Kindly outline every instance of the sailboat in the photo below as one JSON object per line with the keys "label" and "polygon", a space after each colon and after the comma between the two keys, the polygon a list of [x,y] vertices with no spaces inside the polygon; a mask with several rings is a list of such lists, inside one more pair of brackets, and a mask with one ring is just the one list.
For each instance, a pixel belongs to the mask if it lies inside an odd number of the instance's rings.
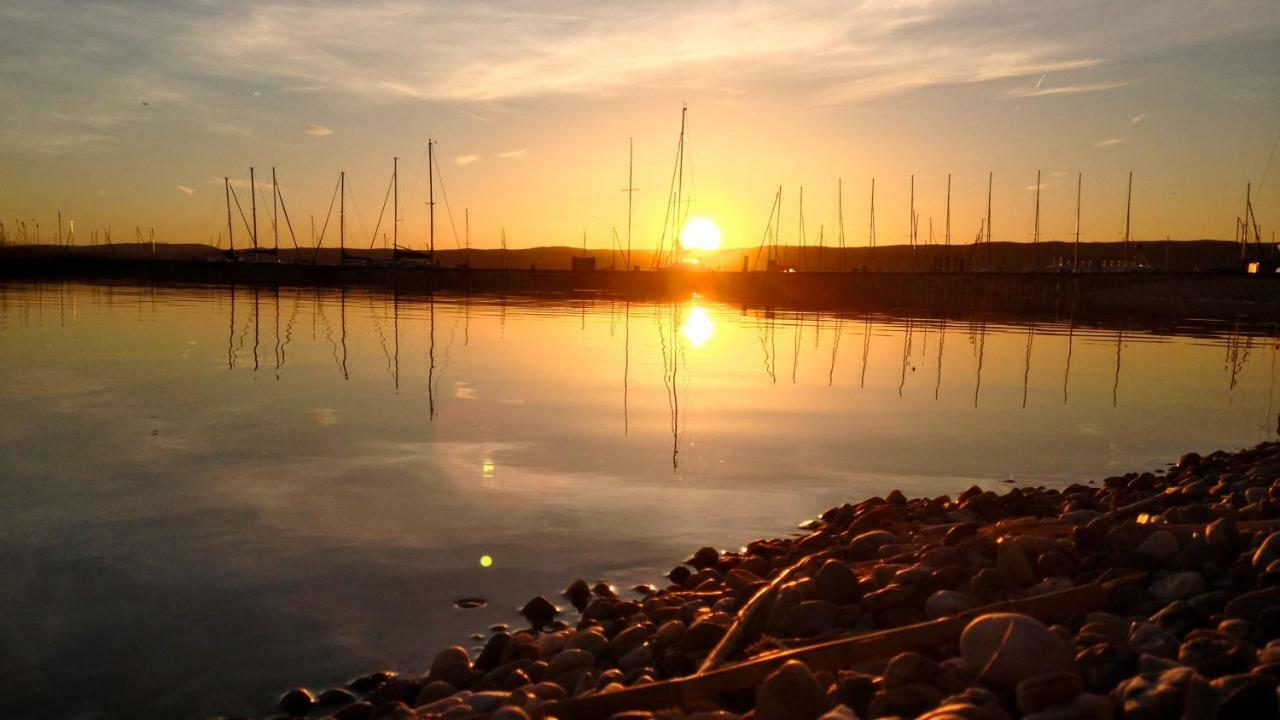
{"label": "sailboat", "polygon": [[[687,112],[688,108],[687,103],[682,105],[681,126],[672,181],[672,186],[667,211],[664,217],[664,226],[658,249],[654,256],[652,270],[700,270],[704,268],[697,258],[685,258],[681,238],[682,228],[687,219],[689,200],[683,197],[684,164],[687,126]],[[668,230],[671,235],[671,247],[668,251],[665,246]]]}
{"label": "sailboat", "polygon": [[271,263],[278,262],[278,231],[276,224],[278,217],[278,208],[275,203],[275,176],[273,167],[273,207],[277,207],[273,212],[272,224],[275,240],[273,248],[260,245],[258,238],[258,220],[256,204],[257,197],[255,168],[251,166],[250,171],[251,214],[252,218],[251,234],[252,246],[245,251],[244,262],[259,263]]}

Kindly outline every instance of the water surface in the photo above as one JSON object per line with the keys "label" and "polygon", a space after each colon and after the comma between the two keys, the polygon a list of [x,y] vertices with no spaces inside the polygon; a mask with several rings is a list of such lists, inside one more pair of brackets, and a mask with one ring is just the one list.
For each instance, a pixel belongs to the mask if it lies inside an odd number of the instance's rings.
{"label": "water surface", "polygon": [[[265,714],[281,691],[299,683],[322,689],[381,666],[422,673],[437,648],[514,618],[513,609],[535,594],[557,591],[578,576],[629,585],[652,581],[698,545],[737,547],[756,537],[780,535],[831,504],[889,492],[953,494],[969,486],[1064,485],[1162,465],[1186,450],[1234,449],[1276,436],[1276,329],[1211,322],[1014,323],[990,318],[895,317],[741,308],[694,297],[671,303],[632,303],[604,298],[411,297],[351,291],[48,284],[0,286],[0,568],[0,716],[112,718]],[[482,610],[458,610],[452,602],[468,595],[490,600]]]}

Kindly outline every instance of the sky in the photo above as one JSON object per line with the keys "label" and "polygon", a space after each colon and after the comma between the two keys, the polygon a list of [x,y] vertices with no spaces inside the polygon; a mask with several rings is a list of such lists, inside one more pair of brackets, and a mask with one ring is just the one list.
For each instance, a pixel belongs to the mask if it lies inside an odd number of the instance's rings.
{"label": "sky", "polygon": [[[684,103],[689,107],[684,186],[689,216],[713,219],[729,247],[759,245],[778,186],[782,186],[782,242],[797,242],[802,187],[807,242],[838,243],[841,213],[848,245],[868,244],[871,178],[876,182],[876,234],[881,245],[908,241],[912,175],[920,241],[944,241],[947,173],[951,173],[952,242],[972,242],[986,213],[987,178],[992,173],[992,239],[1031,242],[1039,170],[1042,239],[1069,239],[1074,231],[1077,174],[1082,172],[1081,236],[1084,241],[1119,240],[1124,233],[1127,178],[1134,172],[1132,230],[1135,240],[1231,238],[1250,182],[1264,239],[1280,224],[1280,4],[1272,0],[985,2],[966,0],[655,2],[502,0],[323,2],[6,0],[0,14],[0,219],[12,235],[22,221],[30,236],[56,234],[58,212],[84,243],[92,229],[110,226],[117,242],[134,238],[135,228],[169,242],[226,242],[225,176],[250,214],[249,166],[257,167],[260,241],[272,243],[270,172],[274,166],[296,241],[310,245],[312,218],[326,245],[337,243],[337,208],[330,209],[339,171],[346,172],[346,243],[381,246],[392,233],[392,209],[384,210],[394,157],[399,157],[399,233],[404,246],[426,243],[426,138],[437,140],[437,248],[465,243],[467,216],[473,247],[496,247],[504,229],[510,246],[609,244],[627,239],[628,145],[634,142],[633,244],[653,248],[662,233]],[[246,242],[245,227],[233,205],[236,243]],[[282,217],[280,243],[293,243]]]}

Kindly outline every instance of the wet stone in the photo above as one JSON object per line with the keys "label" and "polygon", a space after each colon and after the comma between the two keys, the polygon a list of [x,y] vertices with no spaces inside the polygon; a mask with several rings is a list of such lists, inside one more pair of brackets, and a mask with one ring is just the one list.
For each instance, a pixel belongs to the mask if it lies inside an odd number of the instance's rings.
{"label": "wet stone", "polygon": [[332,688],[324,691],[317,696],[316,701],[318,705],[330,706],[345,705],[356,701],[357,697],[349,690],[341,688]]}
{"label": "wet stone", "polygon": [[304,717],[317,702],[315,695],[309,690],[305,688],[295,688],[282,696],[278,704],[279,709],[292,717]]}
{"label": "wet stone", "polygon": [[1085,689],[1083,679],[1074,672],[1056,672],[1025,679],[1016,686],[1016,703],[1019,711],[1025,714],[1031,714],[1052,706],[1068,702]]}
{"label": "wet stone", "polygon": [[807,666],[792,659],[767,677],[756,691],[755,717],[759,720],[814,720],[830,709],[832,703]]}
{"label": "wet stone", "polygon": [[520,613],[536,628],[540,628],[549,624],[559,613],[559,609],[543,596],[537,596],[529,601],[521,608]]}
{"label": "wet stone", "polygon": [[1205,679],[1190,668],[1175,668],[1159,673],[1144,673],[1124,681],[1112,693],[1112,700],[1121,710],[1122,716],[1129,720],[1164,720],[1168,718],[1184,718],[1215,717],[1216,695]]}
{"label": "wet stone", "polygon": [[861,594],[858,577],[845,564],[835,560],[829,560],[821,566],[815,577],[819,598],[835,605],[844,605],[854,603],[861,599]]}
{"label": "wet stone", "polygon": [[1011,687],[1028,678],[1052,672],[1070,671],[1074,669],[1074,655],[1061,639],[1037,620],[1028,616],[1011,613],[989,613],[970,622],[961,635],[960,648],[966,670],[972,674],[999,685]]}

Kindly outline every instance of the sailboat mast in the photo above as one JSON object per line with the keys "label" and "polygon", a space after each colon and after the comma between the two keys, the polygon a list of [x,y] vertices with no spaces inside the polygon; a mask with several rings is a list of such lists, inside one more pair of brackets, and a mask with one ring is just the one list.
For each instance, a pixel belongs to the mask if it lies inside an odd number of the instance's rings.
{"label": "sailboat mast", "polygon": [[1037,259],[1040,228],[1040,200],[1041,178],[1041,171],[1038,169],[1037,174],[1035,212],[1035,217],[1033,235],[1033,270],[1037,269],[1038,263]]}
{"label": "sailboat mast", "polygon": [[340,171],[340,223],[339,227],[340,241],[340,260],[345,257],[345,171]]}
{"label": "sailboat mast", "polygon": [[675,242],[676,262],[683,258],[683,249],[680,222],[682,218],[681,208],[683,201],[683,194],[682,190],[683,182],[684,154],[685,140],[687,121],[687,103],[682,103],[682,114],[678,153],[678,181],[676,195],[674,232]]}
{"label": "sailboat mast", "polygon": [[428,215],[429,227],[429,249],[433,263],[435,258],[434,251],[434,193],[433,170],[434,166],[433,151],[434,142],[429,137],[428,142],[428,205],[429,211]]}
{"label": "sailboat mast", "polygon": [[846,256],[846,244],[843,217],[842,179],[838,179],[838,213],[840,254],[840,270],[843,271],[847,269]]}
{"label": "sailboat mast", "polygon": [[228,230],[229,248],[229,252],[234,252],[234,235],[230,205],[231,200],[230,195],[229,178],[224,176],[224,187],[226,199]]}
{"label": "sailboat mast", "polygon": [[399,251],[398,237],[399,215],[398,210],[398,157],[393,157],[393,241],[392,245],[393,253],[393,258]]}
{"label": "sailboat mast", "polygon": [[990,265],[991,255],[991,243],[992,239],[991,228],[992,184],[993,186],[993,173],[989,171],[988,199],[987,208],[987,215],[985,219],[987,260],[988,266]]}
{"label": "sailboat mast", "polygon": [[1082,173],[1078,173],[1077,196],[1075,226],[1073,272],[1078,270],[1079,256],[1080,230],[1080,225],[1082,178]]}
{"label": "sailboat mast", "polygon": [[869,236],[869,247],[873,249],[876,245],[876,229],[875,206],[875,180],[874,176],[871,180],[870,207]]}
{"label": "sailboat mast", "polygon": [[252,227],[252,236],[254,251],[259,248],[258,240],[256,205],[256,193],[255,168],[250,166],[251,184]]}
{"label": "sailboat mast", "polygon": [[629,151],[628,194],[627,252],[626,253],[628,270],[632,268],[632,256],[631,249],[632,243],[633,207],[633,194],[635,190],[633,180],[634,158],[634,142],[633,138],[629,138]]}
{"label": "sailboat mast", "polygon": [[278,188],[278,184],[276,176],[276,169],[273,165],[272,170],[273,198],[273,218],[272,216],[274,250],[278,253],[279,246],[278,231],[278,199],[279,195]]}
{"label": "sailboat mast", "polygon": [[1126,223],[1123,247],[1123,257],[1124,263],[1127,267],[1129,254],[1130,232],[1131,206],[1133,172],[1131,170],[1129,174],[1127,199],[1126,208]]}
{"label": "sailboat mast", "polygon": [[945,242],[948,247],[951,245],[951,174],[948,172],[947,181],[946,210],[945,229],[946,237]]}

